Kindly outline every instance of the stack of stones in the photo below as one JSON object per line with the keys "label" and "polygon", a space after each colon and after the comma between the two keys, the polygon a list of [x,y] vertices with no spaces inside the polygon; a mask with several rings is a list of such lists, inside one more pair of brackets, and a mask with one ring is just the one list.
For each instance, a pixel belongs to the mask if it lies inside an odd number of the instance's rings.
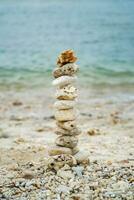
{"label": "stack of stones", "polygon": [[53,75],[55,79],[52,84],[57,87],[56,95],[55,95],[57,100],[54,104],[55,112],[56,125],[56,129],[55,132],[58,136],[55,142],[55,146],[50,149],[48,154],[52,156],[56,155],[65,154],[69,154],[73,155],[77,153],[79,150],[77,146],[78,142],[78,135],[80,134],[80,130],[77,126],[76,120],[77,116],[76,104],[77,100],[77,90],[75,86],[75,83],[77,79],[76,74],[78,70],[78,66],[74,63],[77,59],[74,54],[75,53],[71,50],[67,50],[67,51],[62,52],[58,58],[57,63],[57,68],[53,70]]}

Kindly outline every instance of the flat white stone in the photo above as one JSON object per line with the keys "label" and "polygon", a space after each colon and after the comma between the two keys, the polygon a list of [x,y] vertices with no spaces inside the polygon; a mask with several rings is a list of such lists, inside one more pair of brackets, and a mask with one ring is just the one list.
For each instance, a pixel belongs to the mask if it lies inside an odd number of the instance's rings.
{"label": "flat white stone", "polygon": [[56,94],[57,95],[55,95],[57,99],[62,100],[72,100],[76,98],[77,96],[77,90],[74,86],[70,85],[66,85],[68,86],[65,86],[62,88],[57,89]]}
{"label": "flat white stone", "polygon": [[66,85],[71,84],[75,82],[76,82],[77,78],[76,76],[71,76],[73,77],[69,76],[62,76],[54,80],[53,81],[52,83],[54,86],[63,87]]}
{"label": "flat white stone", "polygon": [[69,109],[74,108],[74,107],[76,104],[76,100],[59,100],[54,103],[54,108],[58,109],[58,110],[62,109],[60,110],[65,109]]}

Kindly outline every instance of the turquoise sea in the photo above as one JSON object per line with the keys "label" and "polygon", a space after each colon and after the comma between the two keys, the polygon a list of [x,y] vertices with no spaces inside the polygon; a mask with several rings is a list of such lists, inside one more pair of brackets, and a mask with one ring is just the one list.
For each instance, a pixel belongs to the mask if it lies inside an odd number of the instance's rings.
{"label": "turquoise sea", "polygon": [[62,50],[69,49],[74,49],[79,59],[78,62],[81,70],[80,77],[81,82],[88,85],[117,87],[116,86],[130,88],[128,87],[134,88],[134,0],[50,0],[0,0],[0,87],[7,87],[11,86],[22,87],[29,85],[34,86],[51,84],[50,83],[52,79],[51,72],[55,65],[57,56]]}

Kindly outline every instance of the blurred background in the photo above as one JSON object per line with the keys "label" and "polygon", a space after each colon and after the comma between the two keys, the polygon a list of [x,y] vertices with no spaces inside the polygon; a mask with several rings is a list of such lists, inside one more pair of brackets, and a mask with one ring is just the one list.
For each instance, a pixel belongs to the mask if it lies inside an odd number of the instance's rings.
{"label": "blurred background", "polygon": [[51,84],[52,79],[51,70],[55,67],[58,54],[62,51],[68,49],[74,49],[79,59],[78,61],[81,71],[80,76],[81,84],[83,85],[99,87],[118,87],[124,90],[133,89],[134,79],[134,0],[82,0],[25,0],[21,1],[15,0],[0,0],[0,89],[4,88],[4,89],[12,87],[19,89],[26,87],[32,87],[45,86]]}

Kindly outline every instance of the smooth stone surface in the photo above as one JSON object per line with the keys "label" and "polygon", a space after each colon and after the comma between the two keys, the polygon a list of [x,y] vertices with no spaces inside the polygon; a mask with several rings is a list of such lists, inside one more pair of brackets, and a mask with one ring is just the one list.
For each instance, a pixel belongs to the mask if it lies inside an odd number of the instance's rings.
{"label": "smooth stone surface", "polygon": [[57,171],[61,168],[65,166],[65,165],[69,165],[71,167],[75,165],[77,164],[75,163],[77,163],[75,158],[71,155],[61,154],[62,155],[57,155],[49,158],[47,162],[47,164],[48,168],[53,169],[55,169]]}
{"label": "smooth stone surface", "polygon": [[74,136],[60,136],[55,140],[57,141],[55,141],[57,145],[64,147],[73,148],[77,146],[78,142],[78,138]]}
{"label": "smooth stone surface", "polygon": [[55,119],[58,121],[71,121],[76,119],[78,115],[76,110],[74,109],[70,109],[66,110],[56,110],[55,113]]}
{"label": "smooth stone surface", "polygon": [[76,76],[71,76],[73,77],[69,76],[62,76],[54,80],[53,81],[52,83],[54,86],[63,87],[66,85],[71,84],[75,82],[76,82],[77,78]]}
{"label": "smooth stone surface", "polygon": [[57,127],[55,131],[55,132],[57,135],[68,136],[76,136],[81,134],[81,130],[77,128],[71,129],[73,130],[68,130],[58,127]]}
{"label": "smooth stone surface", "polygon": [[54,77],[57,78],[64,75],[72,76],[73,75],[78,71],[78,65],[77,65],[74,63],[70,63],[66,64],[59,68],[54,69],[53,74]]}
{"label": "smooth stone surface", "polygon": [[60,122],[55,122],[58,124],[56,125],[63,129],[70,130],[70,131],[77,128],[76,120],[72,120],[74,121]]}
{"label": "smooth stone surface", "polygon": [[55,146],[50,147],[48,151],[48,154],[51,156],[59,155],[64,154],[72,154],[72,152],[70,148],[62,147],[54,145]]}
{"label": "smooth stone surface", "polygon": [[73,148],[72,151],[72,155],[78,154],[77,153],[81,150],[79,150],[78,146],[77,146]]}
{"label": "smooth stone surface", "polygon": [[88,165],[90,163],[89,156],[88,152],[87,152],[80,150],[82,151],[80,151],[74,155],[75,158],[77,162],[77,164]]}
{"label": "smooth stone surface", "polygon": [[62,100],[72,100],[76,98],[77,96],[77,90],[74,86],[70,85],[68,85],[60,89],[57,89],[56,94],[57,95],[55,95],[57,99]]}
{"label": "smooth stone surface", "polygon": [[76,100],[71,101],[73,100],[59,100],[54,103],[54,108],[59,109],[57,110],[68,109],[74,108],[76,104]]}

